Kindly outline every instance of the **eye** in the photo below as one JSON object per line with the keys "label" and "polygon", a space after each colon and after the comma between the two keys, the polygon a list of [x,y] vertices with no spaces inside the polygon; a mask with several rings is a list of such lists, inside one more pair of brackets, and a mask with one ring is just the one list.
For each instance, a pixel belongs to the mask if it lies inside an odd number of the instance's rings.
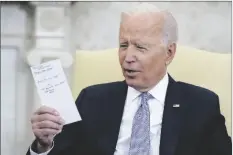
{"label": "eye", "polygon": [[139,51],[144,52],[147,50],[144,46],[137,44],[135,44],[136,47]]}
{"label": "eye", "polygon": [[143,46],[137,45],[135,46],[140,49],[145,49]]}
{"label": "eye", "polygon": [[128,44],[126,43],[122,43],[121,45],[120,43],[120,48],[127,48],[128,46]]}

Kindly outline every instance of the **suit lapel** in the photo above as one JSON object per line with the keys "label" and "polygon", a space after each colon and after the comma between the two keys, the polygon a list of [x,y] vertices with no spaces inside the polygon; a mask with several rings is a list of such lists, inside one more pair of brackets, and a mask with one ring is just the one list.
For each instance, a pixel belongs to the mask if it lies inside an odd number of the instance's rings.
{"label": "suit lapel", "polygon": [[[182,106],[181,93],[178,85],[173,78],[169,75],[169,82],[165,102],[162,125],[161,133],[160,148],[160,155],[174,155],[179,136],[180,129],[181,123],[181,110]],[[127,92],[127,85],[125,81],[120,83],[116,86],[117,88],[115,93],[107,97],[106,101],[109,102],[109,98],[111,102],[108,107],[108,121],[103,124],[104,128],[108,128],[107,133],[98,140],[98,148],[103,151],[99,151],[103,154],[114,154],[118,138],[121,123]],[[181,107],[172,107],[175,105],[179,105]]]}
{"label": "suit lapel", "polygon": [[182,107],[181,94],[179,87],[176,81],[175,82],[169,74],[169,82],[166,96],[163,117],[161,133],[160,148],[160,155],[174,155],[179,136],[181,123],[181,111]]}
{"label": "suit lapel", "polygon": [[118,138],[121,122],[124,108],[127,92],[127,85],[125,81],[123,81],[116,85],[116,89],[115,89],[114,93],[109,94],[109,96],[107,96],[106,102],[112,102],[107,104],[106,103],[108,110],[108,114],[104,117],[108,117],[102,126],[107,129],[103,136],[102,135],[98,142],[98,146],[100,149],[101,154],[114,154]]}

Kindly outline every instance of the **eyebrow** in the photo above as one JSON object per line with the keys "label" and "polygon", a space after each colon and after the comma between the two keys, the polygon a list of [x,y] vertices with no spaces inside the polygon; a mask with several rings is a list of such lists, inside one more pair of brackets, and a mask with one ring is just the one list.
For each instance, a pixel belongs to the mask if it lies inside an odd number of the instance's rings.
{"label": "eyebrow", "polygon": [[[138,45],[143,46],[148,48],[153,44],[146,43],[139,40],[133,40],[135,41],[131,41],[131,43],[135,45],[135,44]],[[127,44],[130,42],[128,40],[120,40],[120,44]]]}
{"label": "eyebrow", "polygon": [[137,41],[133,41],[132,44],[137,44],[137,45],[149,47],[151,45],[149,44],[141,41],[135,40]]}

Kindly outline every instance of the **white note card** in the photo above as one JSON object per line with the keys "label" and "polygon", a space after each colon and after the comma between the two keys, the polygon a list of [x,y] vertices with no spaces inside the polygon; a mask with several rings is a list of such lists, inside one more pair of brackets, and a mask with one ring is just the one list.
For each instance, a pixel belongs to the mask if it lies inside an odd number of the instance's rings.
{"label": "white note card", "polygon": [[59,59],[55,60],[53,60],[39,65],[33,66],[32,65],[31,70],[34,80],[35,84],[37,88],[37,91],[41,100],[42,104],[43,105],[56,109],[59,113],[61,117],[65,120],[65,124],[69,124],[81,120],[81,118],[72,95],[71,91],[66,78],[64,71],[63,71],[61,63]]}

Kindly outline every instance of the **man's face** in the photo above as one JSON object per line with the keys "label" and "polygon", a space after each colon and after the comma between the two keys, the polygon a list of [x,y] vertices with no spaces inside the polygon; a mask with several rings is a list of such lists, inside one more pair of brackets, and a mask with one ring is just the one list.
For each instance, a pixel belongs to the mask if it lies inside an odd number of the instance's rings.
{"label": "man's face", "polygon": [[119,51],[119,58],[123,73],[123,74],[128,85],[137,89],[141,91],[146,91],[156,85],[159,80],[165,75],[166,71],[166,62],[168,58],[167,48],[162,44],[163,34],[162,35],[164,21],[162,13],[153,13],[147,14],[143,13],[143,14],[132,15],[132,16],[126,14],[122,15],[122,22],[120,26],[120,31],[119,40],[120,44]]}

